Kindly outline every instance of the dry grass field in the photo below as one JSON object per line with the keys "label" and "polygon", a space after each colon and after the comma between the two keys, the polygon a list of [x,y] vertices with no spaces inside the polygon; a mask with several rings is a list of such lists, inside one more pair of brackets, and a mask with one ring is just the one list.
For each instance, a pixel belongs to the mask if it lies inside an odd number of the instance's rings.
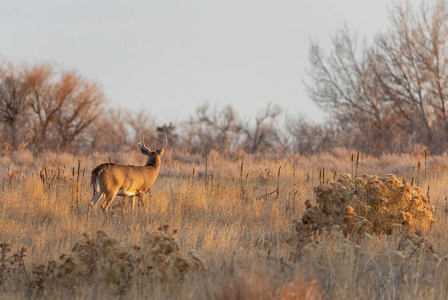
{"label": "dry grass field", "polygon": [[[332,153],[310,156],[291,156],[287,158],[274,154],[263,156],[210,153],[207,158],[167,150],[150,198],[148,213],[140,207],[137,215],[130,215],[128,203],[117,196],[107,217],[97,206],[90,218],[86,218],[88,203],[92,195],[90,172],[96,165],[109,161],[125,164],[144,164],[144,158],[137,150],[111,156],[100,152],[86,157],[49,153],[38,158],[25,151],[0,158],[0,299],[7,299],[330,299],[448,299],[448,226],[447,222],[448,156],[403,155],[361,156],[356,165],[356,153],[336,148]],[[341,174],[386,176],[394,173],[399,180],[420,187],[434,207],[433,216],[436,222],[430,227],[407,238],[402,225],[395,224],[390,234],[376,233],[345,237],[339,225],[317,232],[304,241],[298,231],[305,211],[305,200],[316,206],[314,187],[337,180]]]}

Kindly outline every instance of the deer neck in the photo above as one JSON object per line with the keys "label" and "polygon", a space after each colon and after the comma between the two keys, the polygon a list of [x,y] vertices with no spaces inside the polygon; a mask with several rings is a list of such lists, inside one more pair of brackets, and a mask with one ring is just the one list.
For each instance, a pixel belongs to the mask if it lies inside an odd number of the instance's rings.
{"label": "deer neck", "polygon": [[153,157],[149,157],[147,161],[145,166],[149,167],[158,168],[156,169],[160,168],[161,163],[161,159],[159,157],[155,156]]}

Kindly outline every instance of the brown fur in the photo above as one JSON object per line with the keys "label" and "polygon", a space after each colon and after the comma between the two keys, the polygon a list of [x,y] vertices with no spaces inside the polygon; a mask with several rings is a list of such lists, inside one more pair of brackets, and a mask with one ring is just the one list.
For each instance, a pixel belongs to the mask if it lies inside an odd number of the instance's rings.
{"label": "brown fur", "polygon": [[93,195],[89,205],[89,214],[101,197],[105,194],[105,199],[101,207],[106,213],[116,195],[131,198],[131,210],[134,210],[134,197],[138,197],[146,208],[146,196],[150,191],[158,175],[160,169],[161,161],[160,157],[163,155],[165,147],[159,150],[153,151],[147,148],[143,144],[142,149],[142,153],[149,157],[145,166],[133,166],[108,163],[102,164],[96,167],[92,172],[91,177],[91,181],[93,188]]}

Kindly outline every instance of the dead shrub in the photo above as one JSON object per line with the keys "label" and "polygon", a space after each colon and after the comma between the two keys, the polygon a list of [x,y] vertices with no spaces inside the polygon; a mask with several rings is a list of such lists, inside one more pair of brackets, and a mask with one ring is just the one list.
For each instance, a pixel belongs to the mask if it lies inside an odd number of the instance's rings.
{"label": "dead shrub", "polygon": [[180,242],[172,235],[167,232],[168,227],[165,226],[156,231],[148,231],[141,240],[140,246],[145,250],[142,257],[145,266],[148,266],[150,272],[148,273],[152,279],[162,280],[185,275],[188,271],[200,269],[205,271],[207,269],[205,261],[195,250],[191,250],[188,252],[181,251]]}
{"label": "dead shrub", "polygon": [[99,230],[94,237],[84,234],[82,238],[75,243],[70,254],[61,254],[58,261],[51,260],[46,265],[33,265],[31,285],[37,295],[45,295],[55,290],[66,289],[75,291],[76,287],[95,284],[99,287],[105,287],[113,295],[123,295],[133,286],[139,282],[144,282],[152,284],[183,278],[192,270],[206,270],[205,260],[193,250],[186,252],[181,249],[179,241],[171,234],[167,232],[167,226],[155,231],[149,231],[141,240],[139,245],[135,245],[129,249],[122,246],[117,239],[110,237]]}
{"label": "dead shrub", "polygon": [[361,234],[365,232],[378,234],[383,233],[390,234],[394,223],[405,224],[409,233],[425,231],[434,223],[433,214],[434,206],[430,204],[428,198],[422,194],[422,189],[400,182],[395,175],[389,175],[382,177],[371,175],[365,175],[353,179],[348,173],[340,176],[337,181],[326,184],[321,184],[314,188],[316,206],[311,205],[310,201],[306,201],[306,210],[302,218],[302,222],[296,227],[300,234],[305,234],[310,231],[321,231],[336,225],[342,226],[345,235],[351,235],[357,233]]}
{"label": "dead shrub", "polygon": [[25,247],[12,253],[9,243],[0,243],[0,291],[5,292],[8,290],[8,292],[16,292],[19,286],[26,286],[29,282],[25,280],[28,276],[25,269],[24,260],[26,251]]}

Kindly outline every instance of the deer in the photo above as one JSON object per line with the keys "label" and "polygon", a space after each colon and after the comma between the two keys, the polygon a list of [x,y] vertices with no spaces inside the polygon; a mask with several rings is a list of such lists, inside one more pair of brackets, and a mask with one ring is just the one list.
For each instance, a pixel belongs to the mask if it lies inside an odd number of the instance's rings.
{"label": "deer", "polygon": [[165,144],[163,147],[157,150],[153,150],[147,147],[144,142],[144,138],[138,142],[141,152],[148,157],[145,166],[122,165],[113,163],[105,163],[94,168],[91,174],[91,183],[93,187],[93,195],[89,205],[87,216],[88,217],[99,200],[104,195],[105,199],[101,207],[102,211],[106,214],[115,196],[121,196],[126,198],[130,198],[130,206],[131,214],[134,213],[135,205],[135,197],[138,197],[144,208],[147,212],[146,201],[146,195],[150,192],[155,181],[159,173],[161,162],[161,157],[164,153],[167,143],[167,137],[165,132],[165,141],[155,139]]}

